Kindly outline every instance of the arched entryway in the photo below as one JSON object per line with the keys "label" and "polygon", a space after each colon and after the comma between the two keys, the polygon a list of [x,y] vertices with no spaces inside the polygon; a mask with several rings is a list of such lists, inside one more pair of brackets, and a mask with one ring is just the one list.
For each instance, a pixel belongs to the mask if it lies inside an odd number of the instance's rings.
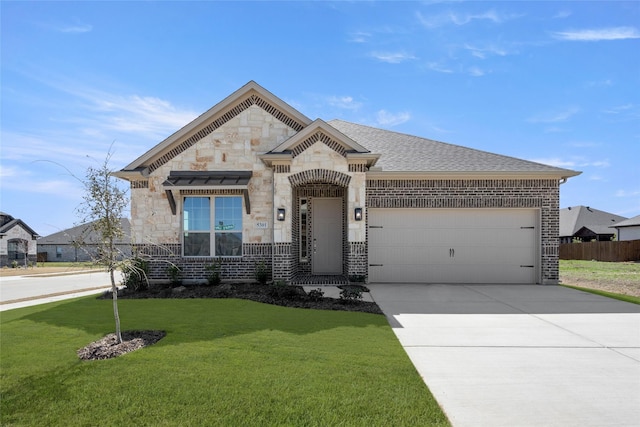
{"label": "arched entryway", "polygon": [[350,176],[339,172],[321,169],[315,169],[294,174],[289,177],[292,188],[293,215],[292,220],[292,253],[295,283],[308,283],[341,284],[348,283],[347,274],[347,258],[348,238],[346,217],[348,188]]}

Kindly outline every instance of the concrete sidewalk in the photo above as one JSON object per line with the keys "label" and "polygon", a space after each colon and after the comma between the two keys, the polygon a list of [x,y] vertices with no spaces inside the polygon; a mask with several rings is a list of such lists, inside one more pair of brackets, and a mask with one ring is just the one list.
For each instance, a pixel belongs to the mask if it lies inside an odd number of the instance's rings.
{"label": "concrete sidewalk", "polygon": [[558,286],[516,285],[392,285],[368,285],[374,299],[385,313],[403,347],[454,426],[640,426],[640,306],[622,302]]}

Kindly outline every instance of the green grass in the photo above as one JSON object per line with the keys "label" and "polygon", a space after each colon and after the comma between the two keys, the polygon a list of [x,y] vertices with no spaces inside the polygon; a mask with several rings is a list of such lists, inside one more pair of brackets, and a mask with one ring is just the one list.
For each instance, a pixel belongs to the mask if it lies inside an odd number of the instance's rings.
{"label": "green grass", "polygon": [[640,297],[633,295],[614,293],[600,289],[603,285],[612,285],[624,291],[633,291],[637,295],[638,289],[640,289],[640,263],[626,262],[606,262],[575,260],[560,260],[560,279],[562,285],[568,287],[636,304],[640,304]]}
{"label": "green grass", "polygon": [[561,285],[566,287],[599,295],[618,300],[640,305],[640,297],[638,297],[609,292],[604,291],[600,290],[568,285]]}
{"label": "green grass", "polygon": [[636,284],[640,284],[640,263],[626,262],[604,262],[576,260],[560,260],[560,275],[575,280],[580,280],[599,281],[617,284],[627,284],[631,283]]}
{"label": "green grass", "polygon": [[89,261],[85,262],[38,262],[37,265],[39,267],[52,267],[67,268],[71,267],[76,268],[84,268],[88,269],[97,268],[103,269],[104,267]]}
{"label": "green grass", "polygon": [[71,426],[84,425],[198,426],[204,425],[257,426],[411,426],[448,425],[447,420],[414,368],[383,316],[362,313],[295,309],[233,299],[151,300],[121,300],[119,304],[123,329],[163,329],[168,335],[155,345],[109,360],[83,362],[76,357],[76,350],[114,330],[111,301],[89,297],[10,311],[1,313],[0,384],[0,424],[4,426],[59,425]]}

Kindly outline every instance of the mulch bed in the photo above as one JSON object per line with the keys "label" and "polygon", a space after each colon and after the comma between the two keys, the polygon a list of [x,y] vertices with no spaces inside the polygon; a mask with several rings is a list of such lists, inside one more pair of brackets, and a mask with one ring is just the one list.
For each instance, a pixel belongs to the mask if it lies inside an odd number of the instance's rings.
{"label": "mulch bed", "polygon": [[121,332],[122,342],[117,343],[116,333],[109,334],[101,339],[92,343],[87,346],[82,348],[77,351],[78,357],[83,360],[99,360],[113,358],[153,344],[166,336],[166,331],[145,330],[143,331],[125,331]]}
{"label": "mulch bed", "polygon": [[[152,286],[144,290],[133,291],[125,288],[118,292],[118,299],[181,298],[233,298],[246,299],[263,303],[298,308],[329,310],[352,311],[376,314],[383,314],[376,303],[352,299],[337,299],[324,297],[317,294],[308,295],[301,286],[279,285],[264,285],[253,283],[239,283],[237,284],[223,284],[215,286],[197,285],[179,286],[175,287],[167,286]],[[155,343],[167,334],[163,331],[121,331],[122,341],[118,345],[115,334],[110,334],[76,351],[81,360],[98,360],[107,359],[119,356]],[[368,288],[355,284],[351,287],[367,293]],[[98,298],[112,299],[112,292],[106,292]]]}

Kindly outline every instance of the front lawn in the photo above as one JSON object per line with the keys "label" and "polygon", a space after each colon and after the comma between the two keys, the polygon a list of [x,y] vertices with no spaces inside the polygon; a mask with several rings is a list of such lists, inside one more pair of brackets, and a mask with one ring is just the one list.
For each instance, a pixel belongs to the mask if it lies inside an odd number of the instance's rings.
{"label": "front lawn", "polygon": [[640,299],[640,263],[636,262],[607,262],[576,260],[560,260],[559,264],[561,284],[581,288],[607,293],[625,295],[636,301]]}
{"label": "front lawn", "polygon": [[0,425],[138,425],[161,426],[240,425],[263,426],[281,425],[330,426],[448,425],[446,418],[431,395],[395,337],[384,316],[365,313],[288,308],[235,299],[173,299],[121,300],[119,304],[123,330],[165,330],[168,335],[156,344],[114,359],[87,362],[78,360],[76,350],[114,330],[111,301],[87,297],[1,313],[0,384]]}

